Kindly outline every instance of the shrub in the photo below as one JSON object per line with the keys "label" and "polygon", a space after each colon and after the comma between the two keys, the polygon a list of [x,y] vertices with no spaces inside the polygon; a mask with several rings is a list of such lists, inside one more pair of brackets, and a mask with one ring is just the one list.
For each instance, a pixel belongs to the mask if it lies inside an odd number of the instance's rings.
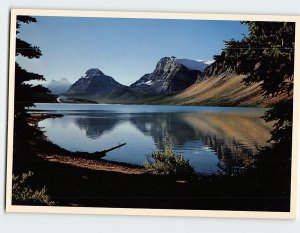
{"label": "shrub", "polygon": [[190,165],[189,161],[184,159],[185,158],[181,155],[176,155],[172,148],[168,146],[169,147],[165,147],[163,151],[156,151],[150,155],[147,156],[147,161],[148,161],[144,166],[150,173],[160,175],[167,175],[176,177],[178,179],[183,179],[185,180],[190,179],[195,175],[194,170],[192,166]]}
{"label": "shrub", "polygon": [[46,205],[50,206],[55,204],[55,202],[54,201],[50,201],[49,197],[46,193],[46,189],[45,186],[41,189],[37,190],[33,190],[29,187],[27,183],[29,178],[33,176],[33,172],[29,171],[28,173],[23,173],[19,176],[14,176],[13,174],[12,181],[12,200],[13,204],[34,205]]}

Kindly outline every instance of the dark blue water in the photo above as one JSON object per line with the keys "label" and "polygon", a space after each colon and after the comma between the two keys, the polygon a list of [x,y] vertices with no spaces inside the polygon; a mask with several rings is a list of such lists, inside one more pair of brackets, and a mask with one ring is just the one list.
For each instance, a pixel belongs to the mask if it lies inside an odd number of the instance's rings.
{"label": "dark blue water", "polygon": [[122,143],[126,143],[126,145],[116,150],[109,152],[105,158],[109,160],[118,161],[141,165],[146,162],[147,156],[156,150],[161,150],[166,146],[172,146],[177,154],[181,154],[189,161],[197,172],[205,174],[217,173],[238,167],[244,168],[250,165],[252,160],[252,155],[256,153],[259,148],[266,145],[266,141],[270,138],[270,132],[271,126],[266,124],[260,117],[266,109],[256,108],[228,107],[209,107],[175,106],[119,105],[73,104],[36,104],[35,111],[62,113],[64,117],[40,121],[39,126],[44,128],[46,136],[56,144],[68,150],[93,152],[107,149]]}

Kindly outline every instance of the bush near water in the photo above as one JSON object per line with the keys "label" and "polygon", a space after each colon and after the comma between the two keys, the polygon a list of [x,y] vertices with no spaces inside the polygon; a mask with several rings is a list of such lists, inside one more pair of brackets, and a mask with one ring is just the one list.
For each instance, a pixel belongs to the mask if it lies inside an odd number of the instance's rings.
{"label": "bush near water", "polygon": [[177,155],[170,146],[166,147],[165,147],[163,151],[156,151],[147,157],[148,162],[144,165],[147,170],[151,173],[157,175],[166,175],[173,176],[178,179],[182,179],[186,180],[189,179],[195,175],[194,170],[189,161],[184,159],[185,158],[181,155]]}

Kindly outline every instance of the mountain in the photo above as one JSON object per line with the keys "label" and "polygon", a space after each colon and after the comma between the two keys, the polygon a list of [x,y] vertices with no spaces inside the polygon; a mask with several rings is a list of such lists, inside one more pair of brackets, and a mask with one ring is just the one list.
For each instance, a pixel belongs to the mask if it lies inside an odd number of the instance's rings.
{"label": "mountain", "polygon": [[204,61],[197,61],[186,59],[177,59],[174,57],[164,57],[158,61],[155,69],[152,73],[146,74],[134,83],[128,87],[120,84],[111,77],[104,74],[103,72],[96,68],[89,69],[84,76],[74,83],[64,94],[69,97],[82,98],[89,100],[92,100],[104,103],[142,103],[150,98],[160,96],[166,96],[178,93],[195,83],[197,79],[201,76],[202,72],[207,65]]}
{"label": "mountain", "polygon": [[143,93],[149,96],[169,95],[178,93],[195,83],[202,73],[203,69],[205,68],[205,64],[201,62],[194,61],[186,59],[177,59],[174,57],[165,57],[160,59],[152,73],[146,74],[130,86],[130,90],[134,91],[138,93]]}
{"label": "mountain", "polygon": [[54,94],[59,94],[63,93],[67,91],[71,85],[71,83],[65,78],[64,78],[57,80],[53,79],[45,86]]}
{"label": "mountain", "polygon": [[153,72],[145,75],[129,86],[123,86],[111,77],[106,75],[98,69],[89,69],[86,74],[73,84],[65,94],[65,96],[85,99],[103,103],[144,104],[192,105],[229,106],[251,106],[268,107],[291,97],[282,94],[275,97],[264,98],[260,87],[260,83],[256,83],[246,86],[243,81],[246,76],[242,75],[238,75],[229,67],[227,67],[224,61],[224,52],[220,56],[216,56],[216,61],[212,62],[208,61],[198,61],[187,59],[178,59],[174,57],[164,57],[159,60]]}
{"label": "mountain", "polygon": [[203,72],[206,67],[212,63],[213,63],[213,61],[199,60],[182,59],[175,59],[177,63],[179,63],[183,65],[187,68],[191,70],[198,70],[202,72]]}
{"label": "mountain", "polygon": [[205,68],[202,74],[198,78],[195,83],[178,94],[162,99],[156,100],[156,104],[192,105],[230,106],[253,106],[268,107],[288,98],[286,95],[281,95],[274,97],[263,98],[261,89],[259,85],[261,83],[255,83],[247,86],[242,82],[246,75],[238,75],[230,68],[225,65],[224,58],[224,53],[217,60]]}
{"label": "mountain", "polygon": [[71,85],[67,92],[65,94],[69,96],[83,97],[87,96],[88,97],[98,98],[101,97],[106,96],[113,93],[115,91],[119,91],[126,87],[116,81],[111,77],[104,74],[103,72],[96,68],[93,68],[86,71],[85,75],[78,79],[75,83]]}

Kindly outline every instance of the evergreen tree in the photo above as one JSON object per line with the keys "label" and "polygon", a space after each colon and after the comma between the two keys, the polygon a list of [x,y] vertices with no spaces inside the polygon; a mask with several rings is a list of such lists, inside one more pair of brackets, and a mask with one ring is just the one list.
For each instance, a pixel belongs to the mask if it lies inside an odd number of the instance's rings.
{"label": "evergreen tree", "polygon": [[[22,121],[24,117],[26,108],[34,106],[34,102],[39,100],[40,97],[49,94],[50,92],[49,90],[41,85],[33,85],[27,82],[30,81],[40,81],[45,80],[42,75],[26,71],[25,69],[21,68],[19,64],[16,61],[15,66],[15,119]],[[16,57],[21,56],[25,57],[29,59],[39,59],[42,55],[41,50],[36,46],[30,44],[17,37],[16,40]],[[37,22],[35,18],[28,16],[17,16],[16,26],[17,28],[17,35],[19,32],[19,30],[22,24],[26,23],[27,24]]]}
{"label": "evergreen tree", "polygon": [[[41,97],[45,99],[45,96],[50,96],[48,89],[40,85],[34,85],[29,82],[32,81],[36,81],[45,80],[42,75],[30,72],[22,68],[16,61],[15,66],[15,90],[14,113],[14,174],[18,169],[21,170],[25,160],[30,161],[35,147],[31,142],[42,136],[42,133],[29,125],[26,120],[27,115],[26,110],[28,108],[34,106],[34,103],[39,101]],[[36,59],[40,58],[42,54],[39,48],[28,43],[17,37],[16,40],[16,50],[15,52],[16,56],[22,56],[29,59]],[[18,16],[16,24],[17,30],[17,36],[22,25],[36,22],[35,18],[28,16]]]}
{"label": "evergreen tree", "polygon": [[287,96],[287,101],[276,105],[270,110],[265,113],[264,119],[268,122],[275,121],[274,128],[271,140],[276,143],[291,143],[292,138],[292,119],[293,111],[292,102],[294,71],[294,57],[295,35],[295,23],[289,22],[248,22],[241,22],[248,26],[248,34],[241,41],[232,40],[225,42],[224,56],[226,65],[232,69],[237,73],[247,75],[243,80],[246,86],[255,83],[259,83],[264,97],[283,95]]}
{"label": "evergreen tree", "polygon": [[258,188],[263,193],[269,193],[268,195],[282,196],[289,197],[290,193],[291,175],[292,133],[293,99],[294,61],[295,31],[295,23],[289,22],[242,22],[248,26],[248,34],[242,40],[238,41],[232,40],[225,42],[225,47],[221,57],[225,60],[225,64],[237,73],[246,75],[243,81],[245,85],[249,85],[253,83],[259,83],[264,97],[284,95],[286,100],[275,105],[271,109],[267,111],[263,117],[268,122],[275,122],[272,129],[270,142],[273,144],[260,149],[257,155],[256,168],[250,172],[251,179]]}

